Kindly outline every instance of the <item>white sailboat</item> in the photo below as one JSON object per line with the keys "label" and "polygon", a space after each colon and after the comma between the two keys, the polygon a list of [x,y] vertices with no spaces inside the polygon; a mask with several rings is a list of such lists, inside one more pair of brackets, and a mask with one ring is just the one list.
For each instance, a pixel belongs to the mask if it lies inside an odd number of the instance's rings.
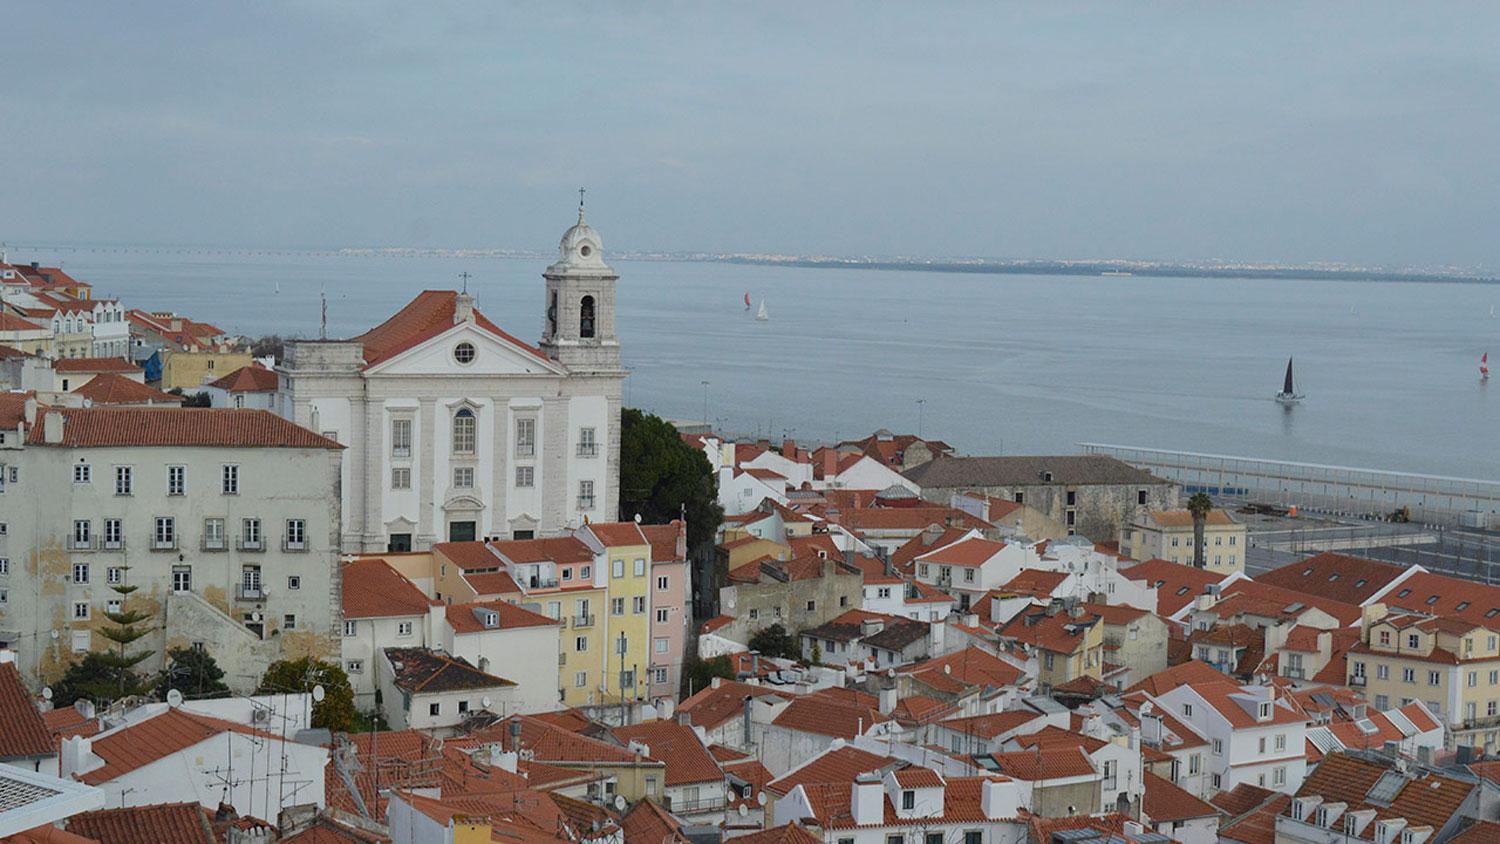
{"label": "white sailboat", "polygon": [[769,317],[764,298],[762,298],[755,318],[759,321],[768,321]]}

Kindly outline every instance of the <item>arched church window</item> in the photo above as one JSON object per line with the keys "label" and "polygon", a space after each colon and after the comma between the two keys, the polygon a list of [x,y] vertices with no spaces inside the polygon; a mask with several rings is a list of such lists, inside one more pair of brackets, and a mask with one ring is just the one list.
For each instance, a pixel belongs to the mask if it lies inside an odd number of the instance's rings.
{"label": "arched church window", "polygon": [[547,309],[548,331],[548,336],[555,336],[557,332],[557,323],[558,293],[553,290],[550,295],[550,301]]}
{"label": "arched church window", "polygon": [[454,413],[452,431],[453,453],[469,455],[474,454],[476,438],[476,418],[474,412],[467,408],[463,408]]}
{"label": "arched church window", "polygon": [[581,301],[580,308],[580,338],[591,338],[595,336],[595,304],[593,296],[584,296]]}

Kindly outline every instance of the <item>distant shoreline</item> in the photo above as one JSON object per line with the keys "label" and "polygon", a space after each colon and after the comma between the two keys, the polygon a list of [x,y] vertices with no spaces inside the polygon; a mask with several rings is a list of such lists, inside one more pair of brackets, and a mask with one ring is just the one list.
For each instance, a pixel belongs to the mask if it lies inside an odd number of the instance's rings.
{"label": "distant shoreline", "polygon": [[[1231,265],[1106,259],[1098,260],[1018,260],[939,258],[875,258],[809,257],[734,253],[623,251],[611,256],[620,261],[735,264],[748,266],[1007,275],[1045,275],[1107,278],[1127,281],[1131,278],[1196,278],[1238,280],[1276,279],[1317,281],[1500,284],[1500,277],[1422,270],[1394,270],[1373,268],[1283,265]],[[72,244],[8,244],[9,259],[26,262],[28,252],[53,253],[135,253],[143,256],[178,255],[204,257],[284,257],[297,256],[403,258],[407,259],[438,258],[549,260],[551,252],[490,248],[472,249],[428,247],[241,247],[174,245]]]}

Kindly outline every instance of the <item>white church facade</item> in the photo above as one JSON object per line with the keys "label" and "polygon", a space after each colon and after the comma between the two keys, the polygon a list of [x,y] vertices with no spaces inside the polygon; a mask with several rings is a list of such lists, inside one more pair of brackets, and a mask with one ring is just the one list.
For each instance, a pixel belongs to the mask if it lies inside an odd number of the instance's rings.
{"label": "white church facade", "polygon": [[345,552],[425,550],[435,542],[538,537],[555,534],[588,521],[617,519],[621,397],[624,376],[614,324],[616,274],[602,259],[600,236],[585,222],[581,205],[578,222],[563,235],[558,261],[545,269],[544,334],[536,347],[516,338],[487,319],[467,292],[426,290],[382,324],[352,339],[289,342],[279,372],[277,412],[346,446],[341,473],[342,547]]}

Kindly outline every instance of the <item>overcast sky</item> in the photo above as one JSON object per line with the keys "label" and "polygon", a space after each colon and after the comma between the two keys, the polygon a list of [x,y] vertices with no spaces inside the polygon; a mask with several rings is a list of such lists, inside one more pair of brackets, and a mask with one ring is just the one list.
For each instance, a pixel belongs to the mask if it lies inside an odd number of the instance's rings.
{"label": "overcast sky", "polygon": [[1136,4],[859,4],[541,3],[525,8],[499,3],[9,3],[0,66],[0,240],[261,245],[414,245],[552,249],[583,185],[607,248],[838,254],[1189,258],[1500,266],[1500,8],[1492,4]]}

